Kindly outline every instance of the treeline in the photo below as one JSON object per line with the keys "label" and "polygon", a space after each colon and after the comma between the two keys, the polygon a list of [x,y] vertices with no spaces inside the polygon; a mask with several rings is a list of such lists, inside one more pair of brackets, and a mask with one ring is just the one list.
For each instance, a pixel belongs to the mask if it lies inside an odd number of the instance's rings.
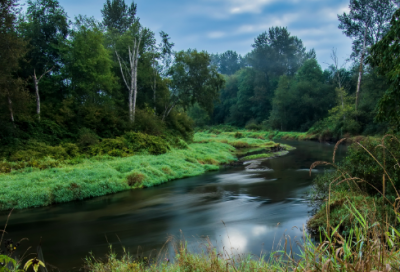
{"label": "treeline", "polygon": [[22,12],[17,0],[5,0],[0,2],[0,142],[3,157],[8,157],[11,150],[22,147],[27,141],[33,140],[50,145],[57,145],[63,142],[74,142],[88,138],[114,138],[130,131],[142,132],[155,135],[169,135],[185,139],[192,138],[193,122],[185,113],[185,109],[195,102],[210,113],[219,90],[223,86],[224,80],[211,63],[211,57],[207,52],[194,50],[175,52],[170,37],[165,32],[161,32],[157,42],[157,34],[142,25],[136,14],[137,8],[136,4],[127,5],[124,0],[107,0],[102,8],[103,21],[99,22],[92,18],[80,15],[71,22],[64,10],[57,0],[28,0],[26,13]]}
{"label": "treeline", "polygon": [[228,51],[222,54],[213,55],[213,62],[226,79],[226,86],[221,90],[219,99],[216,103],[213,114],[209,116],[196,106],[191,108],[190,115],[199,126],[225,124],[254,129],[270,129],[284,131],[308,131],[319,134],[327,138],[337,138],[347,134],[377,134],[385,132],[396,127],[385,118],[376,119],[378,103],[390,86],[386,78],[378,74],[378,66],[373,64],[369,58],[373,47],[388,33],[392,16],[398,7],[395,1],[383,0],[371,0],[367,1],[351,0],[349,7],[351,12],[338,15],[339,27],[345,35],[353,39],[353,52],[348,60],[340,60],[337,55],[337,50],[333,48],[331,54],[331,62],[324,71],[318,63],[314,49],[307,51],[300,38],[292,36],[286,27],[273,27],[255,38],[252,51],[242,57],[234,51]]}

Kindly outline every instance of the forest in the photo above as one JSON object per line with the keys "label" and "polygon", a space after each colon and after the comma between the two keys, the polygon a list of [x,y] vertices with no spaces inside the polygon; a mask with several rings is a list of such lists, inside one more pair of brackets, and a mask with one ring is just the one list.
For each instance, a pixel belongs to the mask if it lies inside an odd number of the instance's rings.
{"label": "forest", "polygon": [[[252,129],[307,132],[320,135],[324,140],[334,140],[346,135],[378,135],[397,130],[395,104],[387,108],[382,101],[388,98],[392,79],[385,77],[386,68],[378,64],[378,55],[372,49],[389,32],[391,19],[397,7],[396,1],[383,1],[366,11],[365,7],[354,5],[350,13],[338,14],[338,26],[353,42],[353,53],[347,61],[339,59],[337,49],[332,48],[330,66],[322,71],[314,49],[306,49],[300,37],[293,36],[285,26],[273,26],[255,38],[252,51],[244,56],[230,50],[220,54],[213,54],[195,49],[176,52],[171,38],[163,31],[157,34],[141,24],[135,3],[127,4],[122,0],[106,2],[102,10],[103,22],[81,15],[71,21],[57,0],[28,1],[26,11],[22,13],[16,0],[2,1],[1,50],[1,102],[0,125],[1,157],[18,161],[19,156],[38,157],[47,155],[30,149],[38,143],[47,146],[64,146],[65,152],[85,152],[102,139],[114,139],[129,131],[192,141],[194,127],[223,124]],[[26,150],[21,155],[16,154],[21,150]]]}

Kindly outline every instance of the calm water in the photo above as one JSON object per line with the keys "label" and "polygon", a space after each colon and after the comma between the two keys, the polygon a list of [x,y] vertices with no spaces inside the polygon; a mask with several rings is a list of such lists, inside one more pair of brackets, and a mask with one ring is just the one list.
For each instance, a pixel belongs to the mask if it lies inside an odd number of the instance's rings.
{"label": "calm water", "polygon": [[[267,252],[286,234],[301,239],[303,227],[310,215],[311,210],[304,195],[309,190],[312,179],[308,172],[309,166],[316,160],[331,160],[334,146],[312,142],[284,142],[298,148],[283,157],[264,161],[260,166],[262,170],[247,171],[244,166],[230,168],[208,173],[201,176],[174,181],[155,188],[125,192],[80,202],[69,203],[43,208],[37,208],[13,212],[7,229],[9,237],[16,241],[25,237],[30,240],[23,242],[23,246],[37,246],[41,238],[45,261],[64,271],[82,267],[82,260],[91,251],[98,257],[102,257],[108,252],[110,243],[119,251],[122,245],[135,254],[141,245],[140,251],[146,254],[163,246],[169,235],[173,235],[179,238],[181,229],[192,250],[198,250],[203,237],[209,237],[213,244],[230,248],[235,248],[235,252],[253,253],[259,255],[262,251]],[[6,220],[7,214],[1,213],[0,218],[1,226]],[[342,146],[338,153],[338,157],[344,156],[345,150]],[[314,176],[323,170],[316,170]]]}

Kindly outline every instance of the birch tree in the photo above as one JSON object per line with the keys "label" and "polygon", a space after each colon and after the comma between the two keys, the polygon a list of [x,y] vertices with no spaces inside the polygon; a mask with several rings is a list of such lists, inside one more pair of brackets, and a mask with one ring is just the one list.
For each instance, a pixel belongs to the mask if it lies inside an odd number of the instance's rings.
{"label": "birch tree", "polygon": [[340,22],[339,27],[346,36],[353,38],[353,52],[351,57],[359,60],[359,68],[356,95],[355,110],[357,111],[359,100],[359,96],[364,67],[363,67],[368,50],[369,47],[377,43],[385,34],[388,30],[390,20],[396,8],[396,1],[390,0],[350,0],[349,13],[345,13],[337,16]]}
{"label": "birch tree", "polygon": [[46,71],[38,78],[37,77],[35,68],[34,71],[33,78],[35,90],[36,102],[36,113],[38,117],[39,122],[40,121],[41,107],[40,100],[39,83],[45,75],[51,72],[54,68],[54,65],[53,67]]}
{"label": "birch tree", "polygon": [[128,45],[128,60],[127,62],[122,59],[115,49],[116,58],[117,57],[121,73],[124,83],[128,90],[129,110],[129,121],[133,124],[135,120],[135,116],[137,95],[137,81],[138,63],[141,43],[144,33],[144,31],[139,25],[138,36],[133,38],[132,47]]}

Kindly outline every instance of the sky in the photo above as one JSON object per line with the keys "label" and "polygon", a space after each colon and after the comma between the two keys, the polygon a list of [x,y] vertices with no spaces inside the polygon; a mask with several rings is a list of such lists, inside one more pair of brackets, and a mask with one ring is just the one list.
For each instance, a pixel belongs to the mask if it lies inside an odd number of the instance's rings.
{"label": "sky", "polygon": [[[170,35],[171,41],[175,43],[175,50],[185,50],[190,48],[200,50],[204,50],[210,53],[222,53],[228,50],[233,50],[243,55],[251,51],[254,40],[257,36],[272,27],[276,26],[287,27],[291,34],[300,38],[309,51],[312,47],[316,50],[318,62],[324,68],[333,62],[330,57],[332,48],[336,48],[339,62],[343,63],[351,54],[351,46],[352,40],[344,35],[338,27],[337,15],[348,11],[349,0],[134,0],[138,7],[137,14],[143,26],[149,28],[156,33],[164,31]],[[72,21],[77,14],[92,16],[102,21],[101,13],[105,0],[58,0]],[[124,0],[130,4],[132,0]]]}

